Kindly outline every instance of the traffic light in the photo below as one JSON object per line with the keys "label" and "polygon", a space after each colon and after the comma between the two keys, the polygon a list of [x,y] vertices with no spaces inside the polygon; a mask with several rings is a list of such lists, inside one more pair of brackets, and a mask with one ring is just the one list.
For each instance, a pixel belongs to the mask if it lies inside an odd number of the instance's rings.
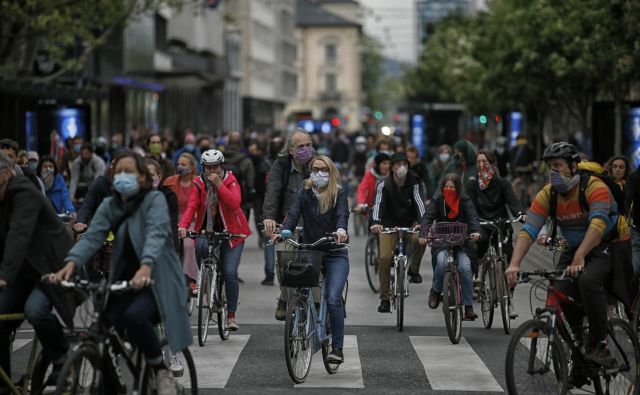
{"label": "traffic light", "polygon": [[340,119],[337,117],[333,117],[331,120],[331,125],[334,127],[339,127],[341,123]]}
{"label": "traffic light", "polygon": [[378,120],[382,120],[384,118],[384,114],[380,111],[376,111],[374,114],[374,117]]}
{"label": "traffic light", "polygon": [[501,116],[499,115],[495,115],[495,122],[498,123],[501,121]]}
{"label": "traffic light", "polygon": [[487,123],[487,119],[486,114],[485,116],[484,114],[479,116],[479,122],[484,125],[485,124]]}

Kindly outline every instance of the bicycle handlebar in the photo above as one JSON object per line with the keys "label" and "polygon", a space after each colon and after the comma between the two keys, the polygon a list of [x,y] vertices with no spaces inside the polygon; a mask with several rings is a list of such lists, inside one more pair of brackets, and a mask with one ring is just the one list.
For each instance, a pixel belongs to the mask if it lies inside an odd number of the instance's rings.
{"label": "bicycle handlebar", "polygon": [[382,232],[380,233],[389,234],[402,232],[411,233],[419,233],[419,230],[412,227],[397,227],[393,228],[384,228]]}
{"label": "bicycle handlebar", "polygon": [[280,241],[293,246],[299,249],[311,249],[316,247],[322,244],[330,242],[334,245],[338,247],[347,247],[351,246],[347,243],[337,243],[334,237],[327,236],[323,237],[312,243],[300,243],[290,238],[284,238]]}
{"label": "bicycle handlebar", "polygon": [[479,221],[480,225],[497,227],[500,223],[505,224],[511,224],[517,222],[523,222],[524,216],[526,215],[522,214],[521,214],[517,217],[516,217],[504,220],[501,219],[495,220],[479,219]]}
{"label": "bicycle handlebar", "polygon": [[[58,285],[65,288],[72,288],[89,291],[94,291],[99,290],[103,287],[102,283],[91,282],[87,280],[80,279],[75,281],[61,281]],[[124,292],[133,290],[137,290],[130,281],[118,281],[111,284],[104,289],[116,293],[120,292]],[[154,283],[151,279],[150,285]],[[48,279],[43,278],[43,282]]]}
{"label": "bicycle handlebar", "polygon": [[242,234],[234,234],[226,232],[211,232],[205,231],[199,232],[191,231],[187,231],[187,237],[194,239],[199,238],[218,239],[225,240],[229,240],[235,238],[243,238],[243,239],[248,237],[248,235]]}
{"label": "bicycle handlebar", "polygon": [[531,277],[540,277],[544,278],[548,280],[563,280],[572,279],[571,277],[567,277],[565,271],[560,270],[550,271],[539,269],[534,271],[524,272],[522,271],[518,273],[519,275],[519,281],[517,282],[524,283],[528,283]]}

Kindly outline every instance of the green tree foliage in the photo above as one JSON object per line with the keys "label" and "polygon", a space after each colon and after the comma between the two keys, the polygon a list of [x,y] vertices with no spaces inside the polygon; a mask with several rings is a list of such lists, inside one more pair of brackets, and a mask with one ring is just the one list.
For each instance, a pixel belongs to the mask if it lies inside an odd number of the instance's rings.
{"label": "green tree foliage", "polygon": [[363,34],[361,38],[361,53],[360,51],[362,72],[361,83],[362,91],[364,96],[363,101],[364,105],[372,109],[380,109],[382,104],[381,89],[383,73],[383,67],[384,58],[382,54],[382,44],[373,37]]}

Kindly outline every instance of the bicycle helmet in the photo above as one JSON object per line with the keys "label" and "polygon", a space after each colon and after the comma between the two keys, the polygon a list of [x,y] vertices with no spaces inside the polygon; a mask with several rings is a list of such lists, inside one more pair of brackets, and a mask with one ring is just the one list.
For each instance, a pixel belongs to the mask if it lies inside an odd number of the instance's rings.
{"label": "bicycle helmet", "polygon": [[202,165],[215,165],[224,163],[225,159],[223,154],[221,151],[214,149],[210,149],[202,153],[200,161]]}
{"label": "bicycle helmet", "polygon": [[546,161],[553,158],[563,158],[571,162],[580,162],[580,157],[578,149],[574,145],[567,142],[559,142],[551,145],[544,150],[542,161]]}

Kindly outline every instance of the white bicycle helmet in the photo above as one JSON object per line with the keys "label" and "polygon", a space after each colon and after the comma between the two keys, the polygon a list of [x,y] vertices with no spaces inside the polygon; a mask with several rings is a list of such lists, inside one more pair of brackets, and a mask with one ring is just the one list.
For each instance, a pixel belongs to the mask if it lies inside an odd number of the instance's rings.
{"label": "white bicycle helmet", "polygon": [[202,153],[200,160],[202,165],[215,165],[224,163],[225,161],[224,155],[221,151],[214,149],[210,149]]}

